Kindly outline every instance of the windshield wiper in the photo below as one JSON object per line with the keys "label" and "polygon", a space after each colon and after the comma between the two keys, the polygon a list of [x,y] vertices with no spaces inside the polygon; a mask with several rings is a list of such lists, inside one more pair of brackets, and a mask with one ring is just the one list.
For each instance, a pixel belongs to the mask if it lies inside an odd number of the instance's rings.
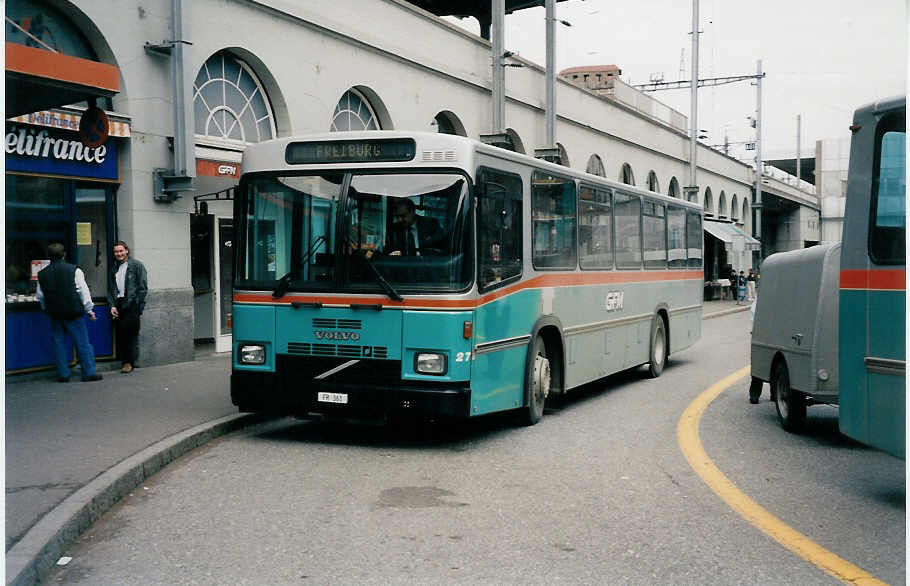
{"label": "windshield wiper", "polygon": [[[358,257],[370,270],[371,274],[372,274],[388,296],[395,301],[403,301],[403,298],[372,263],[371,258],[366,254],[358,249],[353,249],[359,251],[356,253],[352,252],[352,256]],[[349,245],[356,246],[356,245],[353,241],[349,239]]]}
{"label": "windshield wiper", "polygon": [[272,293],[272,297],[275,299],[279,299],[283,297],[287,292],[289,288],[291,280],[291,271],[283,276],[277,281],[276,286]]}

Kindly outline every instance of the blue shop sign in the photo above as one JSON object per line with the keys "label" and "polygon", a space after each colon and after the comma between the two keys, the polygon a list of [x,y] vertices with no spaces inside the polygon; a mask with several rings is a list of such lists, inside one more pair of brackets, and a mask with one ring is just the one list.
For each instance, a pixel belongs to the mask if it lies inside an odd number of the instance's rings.
{"label": "blue shop sign", "polygon": [[95,148],[85,147],[80,141],[76,133],[56,131],[48,128],[38,128],[20,124],[8,124],[4,142],[6,155],[6,170],[35,173],[97,179],[119,180],[118,150],[116,143],[110,138],[103,144]]}

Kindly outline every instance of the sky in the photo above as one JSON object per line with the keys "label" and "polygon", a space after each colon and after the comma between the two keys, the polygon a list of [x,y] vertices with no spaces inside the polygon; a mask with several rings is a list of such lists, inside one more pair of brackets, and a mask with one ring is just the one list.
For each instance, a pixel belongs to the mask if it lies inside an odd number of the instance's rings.
{"label": "sky", "polygon": [[[815,140],[848,138],[854,109],[881,98],[907,93],[907,0],[699,0],[700,41],[699,79],[756,74],[758,60],[762,59],[762,159],[795,157],[797,140],[797,115],[801,115],[801,151],[804,156],[814,156]],[[632,84],[648,83],[653,74],[661,74],[666,82],[691,78],[692,1],[688,0],[570,0],[556,4],[556,18],[570,22],[571,26],[557,25],[556,70],[579,65],[616,64],[622,69],[622,80]],[[707,131],[706,144],[723,144],[726,134],[731,144],[730,155],[745,159],[755,157],[741,144],[755,139],[748,117],[755,115],[757,91],[750,81],[698,89],[698,127]],[[505,48],[533,62],[545,65],[545,9],[532,8],[505,16]],[[690,112],[690,89],[653,91],[652,96],[688,116]],[[475,33],[480,30],[475,19],[447,19]]]}

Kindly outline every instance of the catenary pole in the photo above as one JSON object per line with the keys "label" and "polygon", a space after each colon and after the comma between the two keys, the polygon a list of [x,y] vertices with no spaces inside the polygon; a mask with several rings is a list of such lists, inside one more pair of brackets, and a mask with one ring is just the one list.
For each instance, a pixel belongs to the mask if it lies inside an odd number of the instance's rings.
{"label": "catenary pole", "polygon": [[496,134],[505,132],[504,121],[504,72],[503,61],[505,0],[492,0],[492,20],[491,24],[492,50],[492,123],[491,133]]}
{"label": "catenary pole", "polygon": [[761,146],[761,125],[762,73],[762,59],[757,60],[757,69],[756,86],[757,90],[756,105],[756,150],[755,160],[756,164],[755,183],[755,193],[753,205],[753,209],[755,213],[755,219],[753,227],[753,236],[761,240],[762,191],[762,175],[763,171],[762,167]]}
{"label": "catenary pole", "polygon": [[697,165],[697,99],[698,77],[699,31],[699,0],[693,0],[692,33],[692,49],[691,53],[692,59],[691,73],[690,124],[690,167],[688,193],[688,199],[697,201],[698,188],[696,175]]}

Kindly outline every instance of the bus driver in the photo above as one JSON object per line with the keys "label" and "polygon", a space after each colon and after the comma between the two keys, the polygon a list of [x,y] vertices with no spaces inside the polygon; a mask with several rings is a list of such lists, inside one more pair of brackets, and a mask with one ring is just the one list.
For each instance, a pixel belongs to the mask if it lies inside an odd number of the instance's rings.
{"label": "bus driver", "polygon": [[445,236],[437,220],[433,218],[416,215],[414,202],[407,198],[400,198],[393,203],[392,226],[385,249],[390,256],[408,255],[413,256],[419,256],[423,251],[438,254],[445,249]]}

